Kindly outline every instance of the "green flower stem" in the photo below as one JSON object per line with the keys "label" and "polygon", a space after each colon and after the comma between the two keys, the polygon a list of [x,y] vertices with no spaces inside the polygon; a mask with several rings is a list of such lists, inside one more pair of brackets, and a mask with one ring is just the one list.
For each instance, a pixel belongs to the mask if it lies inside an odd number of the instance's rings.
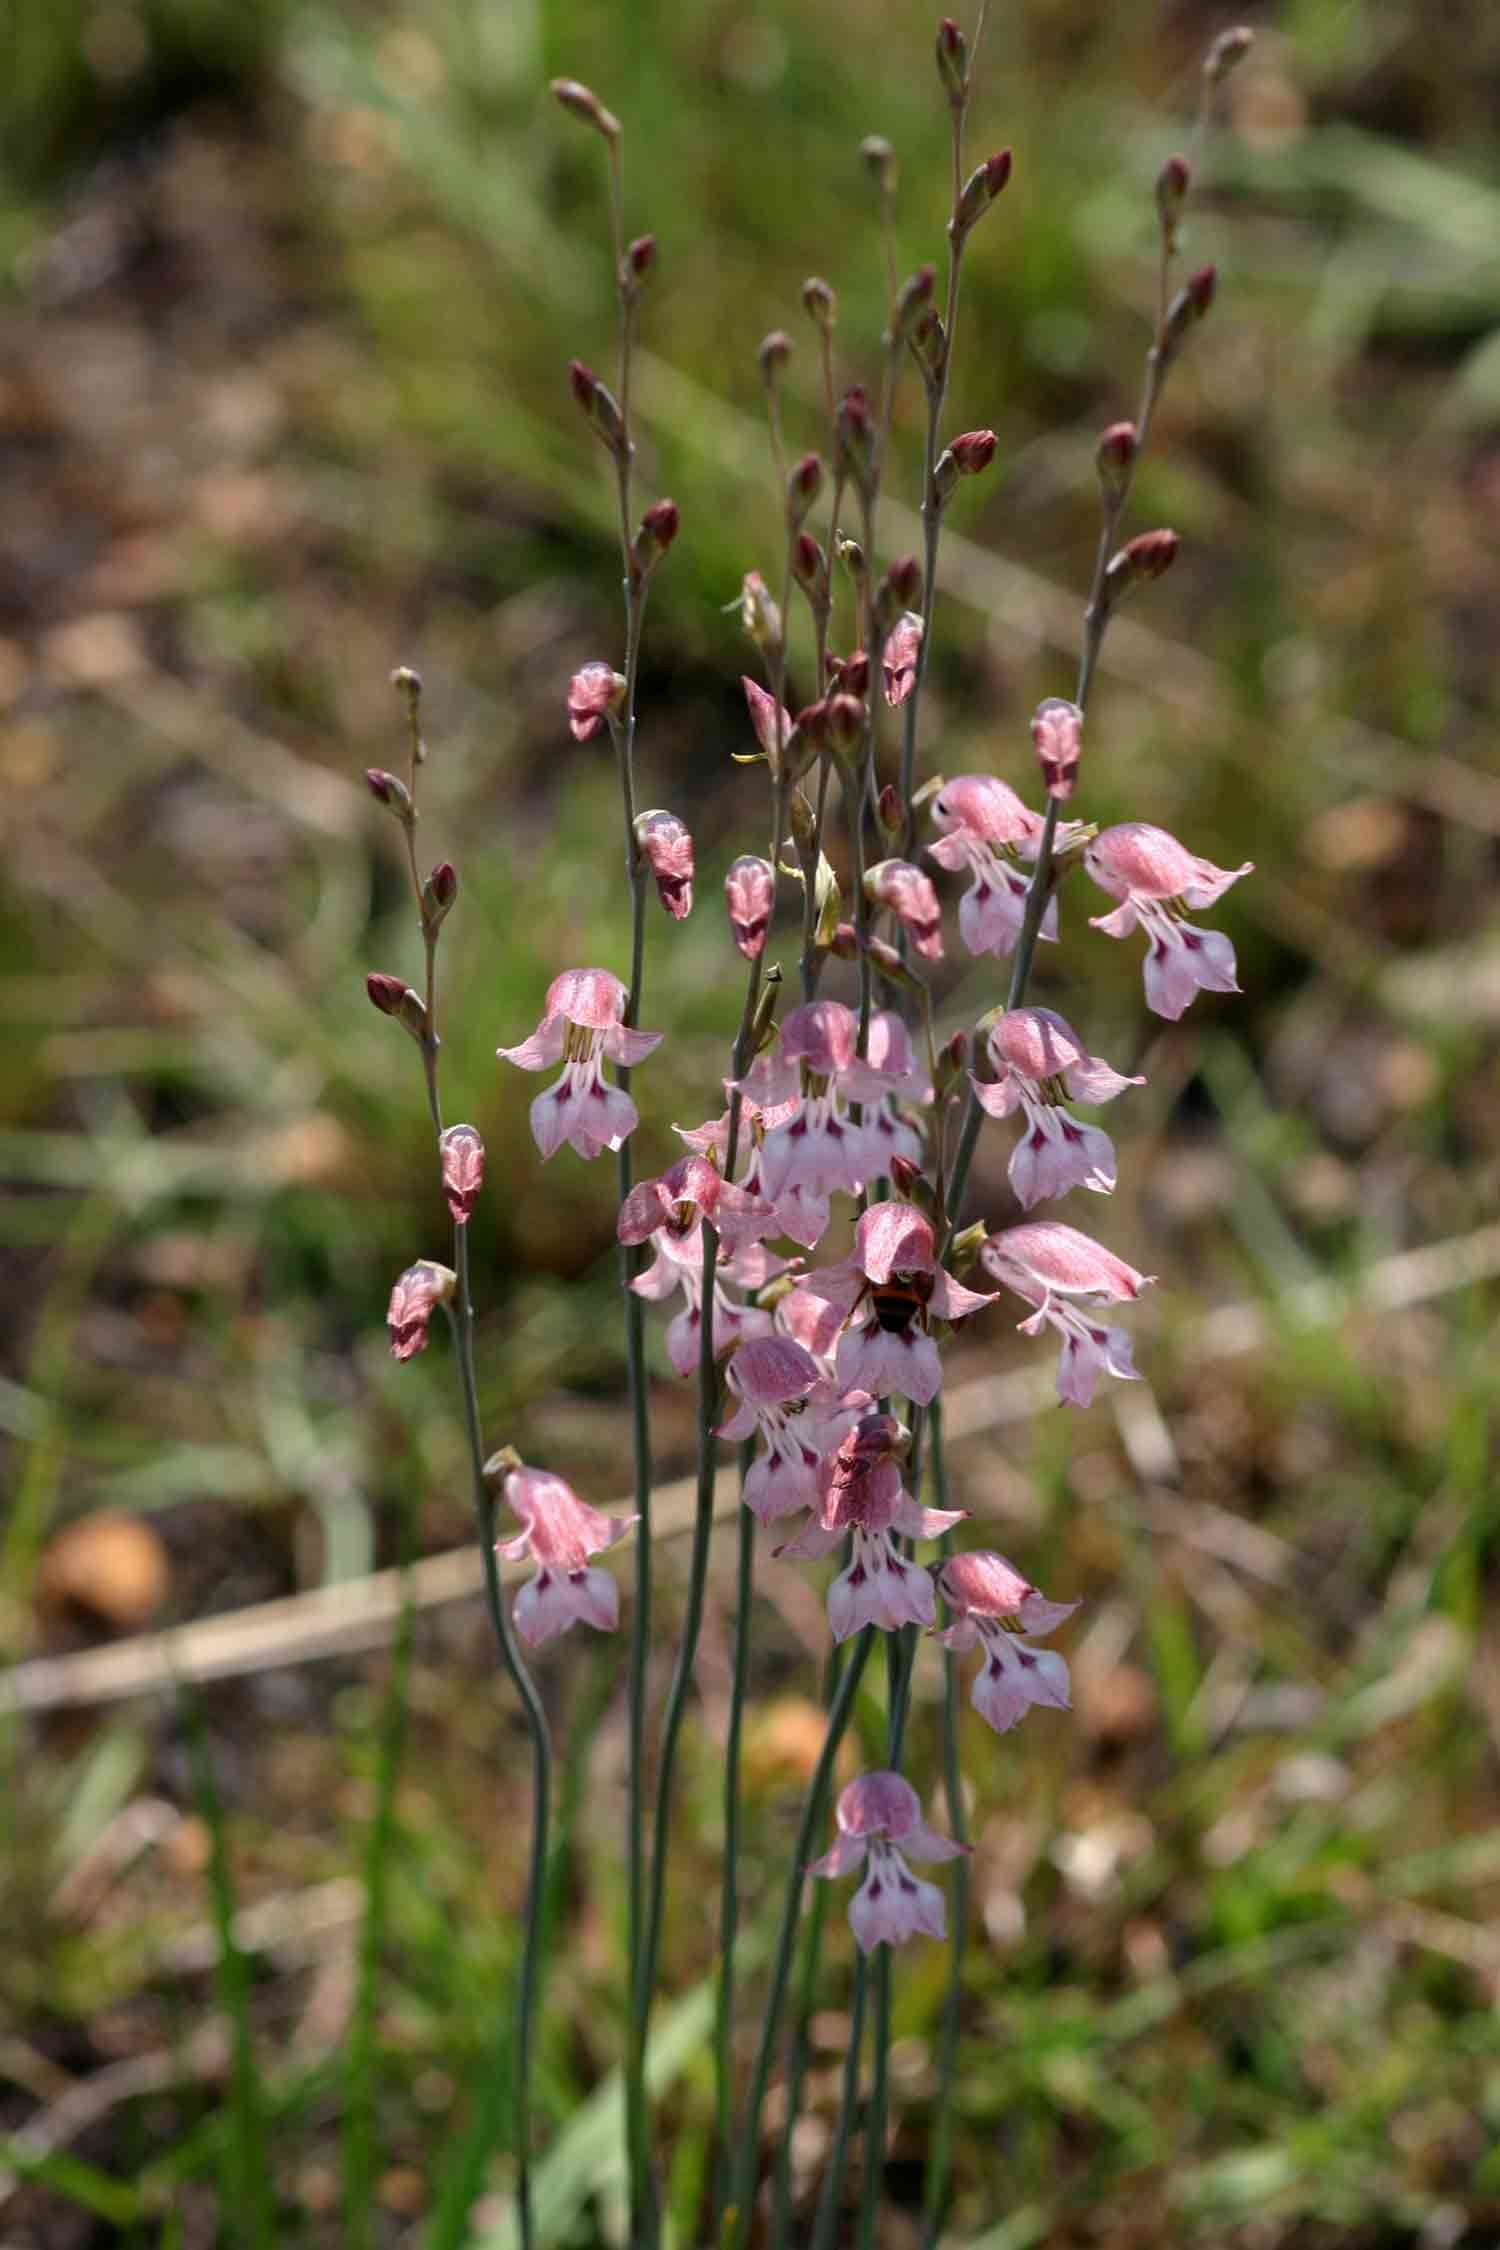
{"label": "green flower stem", "polygon": [[715,2028],[715,2083],[718,2150],[718,2186],[716,2192],[716,2221],[728,2199],[732,2119],[733,2025],[735,1990],[735,1952],[739,1921],[738,1864],[740,1845],[740,1775],[742,1723],[748,1677],[756,1518],[743,1501],[744,1482],[754,1455],[753,1440],[741,1446],[739,1463],[741,1498],[738,1526],[736,1597],[730,1706],[725,1753],[720,1925],[720,1959]]}
{"label": "green flower stem", "polygon": [[892,1947],[883,1943],[877,1950],[873,1972],[874,1994],[873,2050],[874,2068],[871,2095],[866,2118],[862,2191],[856,2250],[874,2250],[881,2206],[889,2096],[889,2062],[891,2010]]}
{"label": "green flower stem", "polygon": [[861,2056],[869,1974],[868,1958],[862,1951],[857,1959],[839,2113],[833,2145],[827,2161],[810,2250],[832,2250],[834,2236],[854,2116],[858,2108]]}
{"label": "green flower stem", "polygon": [[[935,2250],[946,2213],[951,2166],[953,2085],[962,2017],[962,1976],[966,1950],[970,1878],[967,1852],[955,1862],[951,1896],[950,1969],[941,2030],[934,2107],[934,2129],[924,2188],[924,2250]],[[967,1845],[968,1838],[960,1762],[961,1679],[958,1656],[945,1648],[942,1732],[944,1779],[950,1832],[957,1843]],[[930,1454],[934,1504],[941,1509],[949,1505],[940,1398],[930,1408]],[[944,1559],[955,1550],[951,1531],[943,1535],[940,1550]]]}
{"label": "green flower stem", "polygon": [[806,1793],[794,1843],[774,1961],[744,2117],[735,2181],[735,2200],[725,2219],[727,2250],[745,2250],[752,2223],[763,2111],[773,2057],[779,2038],[799,1921],[806,1864],[825,1813],[836,1756],[853,1711],[856,1694],[871,1650],[875,1629],[869,1626],[860,1633],[830,1708],[823,1746]]}

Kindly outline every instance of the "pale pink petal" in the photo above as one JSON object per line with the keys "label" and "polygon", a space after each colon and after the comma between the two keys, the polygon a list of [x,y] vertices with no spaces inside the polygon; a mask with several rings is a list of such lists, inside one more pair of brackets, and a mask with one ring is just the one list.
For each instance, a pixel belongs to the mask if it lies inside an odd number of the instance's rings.
{"label": "pale pink petal", "polygon": [[839,1343],[836,1364],[837,1380],[846,1387],[858,1386],[877,1396],[900,1395],[919,1405],[929,1404],[941,1388],[942,1374],[938,1349],[932,1338],[914,1327],[897,1336],[874,1325],[847,1328]]}
{"label": "pale pink petal", "polygon": [[1058,1294],[1093,1295],[1112,1301],[1133,1300],[1154,1277],[1142,1274],[1089,1237],[1062,1222],[1048,1219],[1017,1226],[990,1238],[980,1253],[981,1263],[1005,1285],[1014,1287],[1013,1276],[1019,1276]]}
{"label": "pale pink petal", "polygon": [[1199,989],[1230,993],[1238,991],[1235,957],[1231,941],[1221,933],[1198,929],[1188,924],[1175,924],[1170,940],[1150,932],[1144,968],[1146,1004],[1167,1020],[1179,1020]]}
{"label": "pale pink petal", "polygon": [[786,1335],[769,1335],[744,1343],[729,1364],[728,1381],[748,1405],[781,1404],[806,1397],[819,1379],[818,1365],[806,1349]]}
{"label": "pale pink petal", "polygon": [[560,1016],[584,1028],[603,1030],[622,1021],[627,998],[626,988],[617,977],[601,968],[563,971],[549,986],[546,1002],[547,1014]]}
{"label": "pale pink petal", "polygon": [[935,1264],[934,1232],[931,1220],[918,1209],[891,1199],[870,1207],[859,1219],[856,1229],[855,1261],[872,1283],[887,1283],[894,1273],[932,1272]]}
{"label": "pale pink petal", "polygon": [[898,1944],[919,1933],[942,1939],[946,1929],[944,1894],[935,1886],[912,1876],[898,1852],[890,1851],[879,1866],[873,1861],[849,1908],[849,1919],[857,1944],[865,1954],[881,1943]]}
{"label": "pale pink petal", "polygon": [[845,1834],[838,1837],[828,1852],[808,1864],[804,1872],[812,1876],[837,1879],[849,1875],[863,1863],[867,1848],[862,1838],[855,1835]]}
{"label": "pale pink petal", "polygon": [[610,1060],[626,1067],[634,1066],[655,1050],[660,1044],[664,1035],[617,1025],[605,1031],[600,1042],[603,1054]]}
{"label": "pale pink petal", "polygon": [[563,1017],[548,1013],[530,1036],[517,1046],[496,1048],[497,1056],[529,1071],[538,1071],[554,1067],[563,1058],[566,1036]]}
{"label": "pale pink petal", "polygon": [[837,1827],[846,1836],[867,1837],[873,1834],[900,1840],[920,1823],[920,1801],[912,1785],[900,1774],[887,1768],[861,1774],[842,1788],[834,1810]]}
{"label": "pale pink petal", "polygon": [[976,1313],[995,1301],[994,1293],[975,1292],[959,1282],[944,1269],[938,1268],[928,1309],[935,1317],[955,1323]]}

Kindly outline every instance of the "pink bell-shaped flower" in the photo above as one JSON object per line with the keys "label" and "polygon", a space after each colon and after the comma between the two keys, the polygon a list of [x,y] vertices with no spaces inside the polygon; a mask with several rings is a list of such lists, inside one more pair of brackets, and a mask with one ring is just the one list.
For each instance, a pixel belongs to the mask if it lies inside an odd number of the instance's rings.
{"label": "pink bell-shaped flower", "polygon": [[538,1646],[580,1621],[602,1631],[612,1630],[618,1622],[618,1589],[611,1575],[591,1565],[590,1558],[626,1538],[637,1518],[613,1518],[583,1502],[563,1479],[547,1471],[519,1465],[505,1474],[503,1500],[524,1527],[518,1536],[497,1546],[498,1554],[508,1560],[533,1559],[538,1565],[536,1575],[518,1592],[513,1612],[516,1629],[530,1646]]}
{"label": "pink bell-shaped flower", "polygon": [[1101,1371],[1123,1379],[1137,1379],[1127,1332],[1099,1321],[1087,1308],[1095,1304],[1131,1301],[1155,1277],[1141,1274],[1080,1231],[1056,1220],[1030,1222],[988,1238],[980,1252],[980,1264],[998,1281],[1037,1309],[1020,1326],[1021,1332],[1033,1337],[1050,1324],[1062,1338],[1057,1384],[1059,1397],[1082,1408],[1090,1405]]}
{"label": "pink bell-shaped flower", "polygon": [[989,1115],[1001,1119],[1021,1111],[1025,1127],[1010,1160],[1008,1177],[1024,1209],[1082,1186],[1100,1194],[1112,1191],[1117,1176],[1113,1142],[1100,1129],[1080,1123],[1062,1103],[1062,1094],[1087,1102],[1103,1102],[1145,1079],[1124,1077],[1100,1059],[1090,1055],[1067,1021],[1049,1009],[1022,1007],[1003,1013],[988,1034],[987,1049],[996,1076],[990,1084],[971,1079],[975,1097]]}
{"label": "pink bell-shaped flower", "polygon": [[937,1574],[937,1585],[953,1620],[936,1637],[956,1652],[979,1646],[984,1656],[970,1695],[975,1708],[997,1732],[1009,1731],[1032,1705],[1069,1708],[1069,1675],[1065,1660],[1057,1652],[1033,1649],[1024,1635],[1049,1633],[1079,1606],[1047,1601],[998,1553],[980,1551],[948,1557]]}
{"label": "pink bell-shaped flower", "polygon": [[518,1046],[497,1048],[497,1055],[528,1071],[541,1071],[563,1062],[563,1076],[533,1102],[530,1114],[532,1134],[544,1161],[566,1142],[588,1160],[608,1149],[617,1150],[639,1122],[637,1110],[627,1093],[603,1080],[603,1059],[629,1068],[653,1051],[663,1036],[626,1027],[622,1021],[628,994],[620,980],[601,968],[564,971],[549,986],[544,1013],[535,1031]]}
{"label": "pink bell-shaped flower", "polygon": [[930,1828],[922,1817],[920,1801],[909,1783],[898,1772],[880,1771],[858,1776],[840,1792],[835,1814],[838,1837],[832,1848],[807,1868],[812,1876],[834,1879],[865,1869],[849,1911],[850,1924],[862,1953],[881,1943],[896,1944],[921,1933],[941,1940],[946,1930],[945,1899],[939,1888],[912,1875],[907,1859],[946,1861],[962,1856],[968,1848]]}
{"label": "pink bell-shaped flower", "polygon": [[1128,822],[1103,830],[1084,850],[1083,863],[1092,880],[1120,903],[1109,915],[1091,918],[1091,926],[1122,939],[1140,927],[1148,937],[1143,979],[1148,1007],[1168,1020],[1179,1020],[1199,990],[1237,992],[1235,955],[1230,940],[1220,932],[1198,929],[1186,920],[1186,912],[1207,909],[1254,867],[1250,861],[1231,871],[1191,853],[1166,831],[1147,823]]}

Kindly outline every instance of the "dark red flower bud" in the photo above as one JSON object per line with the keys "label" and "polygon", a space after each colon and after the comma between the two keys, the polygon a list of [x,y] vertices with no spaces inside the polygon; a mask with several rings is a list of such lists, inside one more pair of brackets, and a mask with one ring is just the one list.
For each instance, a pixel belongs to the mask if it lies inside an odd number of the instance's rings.
{"label": "dark red flower bud", "polygon": [[911,332],[920,314],[932,301],[935,283],[935,268],[929,264],[921,267],[904,283],[898,293],[892,315],[891,335],[894,340],[904,340]]}
{"label": "dark red flower bud", "polygon": [[1103,592],[1106,604],[1111,606],[1133,587],[1160,577],[1170,568],[1177,554],[1179,543],[1176,531],[1164,528],[1137,535],[1112,557],[1106,569]]}
{"label": "dark red flower bud", "polygon": [[663,498],[646,510],[632,546],[632,552],[637,568],[644,574],[649,572],[666,552],[676,538],[680,523],[680,514],[677,504],[671,498]]}
{"label": "dark red flower bud", "polygon": [[826,578],[826,559],[817,541],[805,530],[798,534],[793,547],[792,558],[792,574],[796,583],[809,595],[818,594],[823,590]]}
{"label": "dark red flower bud", "polygon": [[807,512],[815,502],[821,490],[824,478],[823,464],[817,453],[806,453],[796,465],[788,477],[786,505],[789,523],[799,525]]}
{"label": "dark red flower bud", "polygon": [[827,740],[836,754],[846,756],[855,750],[863,739],[866,713],[862,701],[847,692],[840,692],[827,699]]}
{"label": "dark red flower bud", "polygon": [[1159,220],[1166,247],[1170,250],[1176,247],[1178,223],[1186,200],[1191,180],[1190,166],[1182,155],[1173,155],[1166,160],[1158,175],[1155,187],[1155,197]]}
{"label": "dark red flower bud", "polygon": [[1121,421],[1108,426],[1100,436],[1096,449],[1096,464],[1101,486],[1108,497],[1115,499],[1122,497],[1127,488],[1138,449],[1138,436],[1134,424],[1128,421]]}
{"label": "dark red flower bud", "polygon": [[367,785],[377,802],[389,809],[405,823],[409,823],[413,815],[413,807],[409,791],[397,776],[380,769],[367,769],[365,775]]}
{"label": "dark red flower bud", "polygon": [[644,279],[657,263],[658,247],[654,234],[647,233],[633,240],[627,247],[626,260],[630,275],[637,280]]}
{"label": "dark red flower bud", "polygon": [[968,48],[963,33],[954,18],[946,17],[940,21],[936,43],[936,56],[939,75],[951,106],[958,110],[963,107],[968,85]]}
{"label": "dark red flower bud", "polygon": [[1006,148],[992,155],[972,173],[962,189],[949,230],[961,236],[973,226],[1008,184],[1013,164],[1012,150]]}

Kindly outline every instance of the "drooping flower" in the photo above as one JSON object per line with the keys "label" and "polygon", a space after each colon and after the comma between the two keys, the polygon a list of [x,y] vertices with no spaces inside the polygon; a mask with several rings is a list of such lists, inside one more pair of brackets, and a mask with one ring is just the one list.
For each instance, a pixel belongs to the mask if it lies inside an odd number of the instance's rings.
{"label": "drooping flower", "polygon": [[806,1275],[803,1288],[843,1308],[847,1319],[837,1350],[835,1377],[843,1387],[859,1387],[877,1396],[896,1394],[923,1405],[930,1403],[941,1385],[941,1368],[932,1320],[959,1321],[994,1301],[992,1295],[969,1291],[937,1263],[934,1224],[916,1207],[892,1200],[872,1205],[858,1220],[854,1252],[838,1265]]}
{"label": "drooping flower", "polygon": [[[960,931],[970,953],[1005,955],[1015,948],[1024,916],[1028,879],[1017,864],[1017,856],[1035,859],[1043,824],[1007,784],[989,775],[964,775],[950,780],[932,801],[933,818],[941,833],[928,847],[929,855],[950,872],[970,868],[975,879],[959,905]],[[1041,922],[1039,936],[1053,942],[1057,935],[1056,900],[1049,900]]]}
{"label": "drooping flower", "polygon": [[458,1279],[451,1269],[429,1260],[419,1260],[404,1270],[393,1286],[386,1314],[392,1355],[399,1361],[406,1361],[427,1347],[431,1315],[438,1305],[452,1301]]}
{"label": "drooping flower", "polygon": [[534,1559],[538,1573],[519,1591],[512,1611],[517,1631],[530,1646],[539,1646],[578,1621],[600,1630],[612,1630],[618,1622],[618,1589],[611,1575],[590,1565],[590,1557],[609,1549],[627,1536],[637,1517],[614,1518],[583,1502],[563,1479],[547,1471],[519,1465],[505,1474],[503,1500],[523,1526],[520,1535],[497,1546],[497,1553],[506,1560]]}
{"label": "drooping flower", "polygon": [[[649,1302],[662,1302],[682,1290],[686,1307],[669,1322],[665,1340],[669,1360],[676,1374],[686,1379],[698,1371],[702,1310],[703,1239],[701,1224],[695,1224],[684,1234],[665,1226],[654,1234],[655,1256],[651,1265],[630,1281],[632,1290]],[[753,1243],[716,1262],[714,1280],[714,1349],[716,1359],[747,1338],[769,1334],[773,1325],[771,1314],[729,1295],[729,1284],[758,1289],[785,1267],[786,1261]]]}
{"label": "drooping flower", "polygon": [[716,1165],[703,1155],[690,1152],[658,1177],[638,1182],[622,1203],[617,1220],[617,1237],[624,1244],[640,1244],[665,1228],[681,1237],[694,1230],[701,1215],[714,1226],[723,1244],[731,1248],[776,1232],[774,1209],[769,1203],[724,1180]]}
{"label": "drooping flower", "polygon": [[888,859],[870,868],[865,877],[866,895],[872,905],[888,909],[908,932],[915,952],[923,959],[940,960],[943,956],[941,909],[932,881],[921,869],[901,859]]}
{"label": "drooping flower", "polygon": [[778,706],[774,697],[748,676],[741,677],[753,730],[758,744],[771,767],[773,778],[779,769],[779,762],[790,740],[795,727],[791,715],[783,705],[779,707],[779,729],[777,721]]}
{"label": "drooping flower", "polygon": [[472,1215],[483,1183],[485,1160],[484,1141],[475,1127],[463,1122],[447,1128],[441,1136],[439,1144],[443,1189],[455,1224],[465,1224]]}
{"label": "drooping flower", "polygon": [[545,1161],[566,1141],[586,1160],[620,1147],[639,1121],[636,1107],[626,1092],[603,1081],[603,1058],[629,1068],[654,1050],[663,1035],[628,1028],[622,1023],[628,994],[620,980],[601,968],[564,971],[548,988],[544,1013],[535,1031],[519,1046],[497,1048],[497,1055],[528,1071],[543,1071],[563,1061],[563,1076],[531,1104],[531,1133]]}
{"label": "drooping flower", "polygon": [[1064,698],[1046,698],[1038,707],[1032,719],[1033,744],[1048,796],[1064,803],[1073,796],[1082,750],[1083,715],[1078,705]]}
{"label": "drooping flower", "polygon": [[885,640],[881,651],[886,703],[894,707],[904,703],[913,691],[919,665],[923,631],[923,619],[914,611],[907,611],[899,619]]}
{"label": "drooping flower", "polygon": [[1230,940],[1219,932],[1195,928],[1186,919],[1186,910],[1201,910],[1215,903],[1231,885],[1253,870],[1253,862],[1228,871],[1190,852],[1165,830],[1147,823],[1127,822],[1104,830],[1084,849],[1083,864],[1094,881],[1121,904],[1105,916],[1091,918],[1091,925],[1113,937],[1125,938],[1139,926],[1148,937],[1143,980],[1148,1007],[1168,1020],[1179,1020],[1199,990],[1237,992],[1235,955]]}
{"label": "drooping flower", "polygon": [[864,1877],[849,1907],[849,1921],[859,1947],[866,1954],[880,1943],[897,1944],[918,1933],[941,1939],[947,1929],[943,1891],[913,1876],[906,1860],[944,1861],[962,1856],[967,1848],[931,1829],[922,1817],[919,1798],[904,1777],[890,1770],[861,1774],[841,1791],[836,1808],[837,1842],[806,1871],[817,1877],[837,1879],[864,1867]]}
{"label": "drooping flower", "polygon": [[1079,1123],[1062,1103],[1063,1093],[1076,1100],[1101,1103],[1145,1079],[1125,1077],[1088,1052],[1064,1018],[1049,1009],[1022,1007],[1003,1013],[988,1034],[987,1049],[996,1077],[989,1084],[970,1078],[975,1097],[988,1114],[1001,1120],[1021,1110],[1025,1128],[1009,1162],[1009,1179],[1024,1209],[1081,1185],[1099,1194],[1112,1191],[1117,1177],[1113,1143],[1101,1129]]}
{"label": "drooping flower", "polygon": [[1034,1337],[1050,1324],[1062,1338],[1057,1384],[1059,1398],[1084,1408],[1091,1403],[1099,1374],[1106,1371],[1122,1379],[1139,1379],[1132,1361],[1130,1338],[1124,1329],[1101,1324],[1085,1309],[1092,1304],[1132,1301],[1154,1277],[1140,1273],[1087,1236],[1058,1220],[1030,1222],[990,1237],[979,1253],[985,1271],[1037,1309],[1020,1326],[1021,1333]]}
{"label": "drooping flower", "polygon": [[731,864],[725,879],[726,906],[734,943],[744,958],[754,960],[764,951],[774,904],[775,877],[769,862],[754,855],[742,855]]}
{"label": "drooping flower", "polygon": [[778,1205],[785,1231],[809,1247],[819,1239],[827,1222],[829,1196],[834,1192],[858,1194],[865,1180],[867,1154],[863,1134],[846,1112],[844,1102],[874,1103],[898,1088],[904,1073],[879,1068],[857,1055],[858,1023],[852,1011],[838,1002],[818,1000],[793,1009],[783,1021],[777,1051],[761,1059],[743,1087],[765,1109],[795,1102],[766,1132],[761,1153],[762,1192]]}
{"label": "drooping flower", "polygon": [[691,911],[693,897],[694,857],[693,839],[685,824],[675,815],[662,809],[651,809],[637,816],[634,830],[637,843],[655,879],[659,901],[673,919],[684,919]]}
{"label": "drooping flower", "polygon": [[1049,1602],[998,1553],[982,1551],[948,1557],[937,1574],[937,1585],[953,1620],[937,1636],[948,1648],[963,1652],[979,1644],[984,1656],[970,1693],[975,1709],[998,1733],[1010,1730],[1033,1704],[1069,1709],[1069,1675],[1065,1660],[1057,1652],[1033,1649],[1024,1635],[1049,1633],[1075,1611],[1077,1604]]}
{"label": "drooping flower", "polygon": [[759,1432],[766,1445],[748,1470],[743,1489],[744,1502],[763,1523],[781,1519],[819,1504],[818,1471],[825,1449],[836,1444],[870,1402],[862,1397],[842,1402],[810,1353],[786,1334],[768,1334],[745,1341],[728,1359],[726,1381],[739,1403],[718,1434],[727,1440],[738,1441]]}
{"label": "drooping flower", "polygon": [[929,1575],[901,1553],[896,1537],[934,1538],[962,1519],[964,1511],[926,1510],[905,1490],[898,1453],[905,1433],[892,1415],[866,1413],[819,1464],[819,1512],[797,1537],[777,1551],[778,1555],[805,1558],[825,1557],[848,1535],[852,1551],[848,1565],[829,1585],[827,1607],[832,1637],[839,1642],[868,1624],[892,1631],[909,1624],[930,1626],[936,1620],[933,1587]]}
{"label": "drooping flower", "polygon": [[568,696],[568,709],[571,733],[580,741],[589,739],[603,729],[607,719],[621,711],[627,686],[625,678],[606,663],[594,662],[584,666],[571,677]]}

